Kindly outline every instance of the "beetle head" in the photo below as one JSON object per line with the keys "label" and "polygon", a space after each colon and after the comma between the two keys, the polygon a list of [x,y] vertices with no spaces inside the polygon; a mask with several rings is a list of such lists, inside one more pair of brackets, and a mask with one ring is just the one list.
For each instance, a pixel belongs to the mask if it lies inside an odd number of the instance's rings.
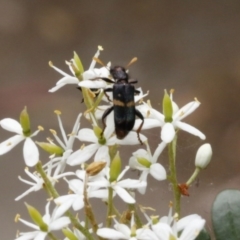
{"label": "beetle head", "polygon": [[122,81],[128,82],[128,75],[125,69],[126,68],[124,68],[120,66],[116,66],[112,68],[111,67],[110,72],[112,76],[117,82]]}

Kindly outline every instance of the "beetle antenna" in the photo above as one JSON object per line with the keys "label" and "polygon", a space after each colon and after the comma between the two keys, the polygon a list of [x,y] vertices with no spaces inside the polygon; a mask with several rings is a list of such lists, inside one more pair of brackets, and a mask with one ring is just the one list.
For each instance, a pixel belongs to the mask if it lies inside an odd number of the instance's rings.
{"label": "beetle antenna", "polygon": [[94,62],[95,61],[104,67],[106,67],[106,63],[105,65],[99,58],[93,57]]}
{"label": "beetle antenna", "polygon": [[128,63],[126,68],[127,68],[131,65],[137,61],[137,57],[135,57]]}

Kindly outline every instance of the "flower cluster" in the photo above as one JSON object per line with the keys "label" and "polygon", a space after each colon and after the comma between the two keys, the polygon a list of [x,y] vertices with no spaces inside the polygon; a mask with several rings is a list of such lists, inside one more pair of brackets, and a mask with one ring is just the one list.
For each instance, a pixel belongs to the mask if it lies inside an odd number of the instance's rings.
{"label": "flower cluster", "polygon": [[[111,63],[104,65],[98,58],[103,47],[98,47],[89,68],[85,71],[78,55],[74,53],[74,58],[66,62],[71,71],[71,75],[55,67],[51,61],[49,65],[63,76],[49,92],[55,92],[67,84],[74,84],[81,90],[86,111],[78,114],[71,133],[66,133],[59,111],[55,111],[60,129],[60,136],[55,129],[49,130],[55,140],[48,138],[47,142],[35,142],[31,139],[38,134],[42,127],[32,133],[30,127],[30,118],[26,106],[20,115],[20,123],[13,119],[7,118],[0,121],[0,126],[4,129],[18,134],[0,143],[0,155],[7,153],[19,143],[24,140],[23,155],[27,167],[35,167],[35,172],[26,167],[25,172],[33,181],[18,178],[31,187],[14,200],[19,200],[31,193],[45,189],[54,208],[51,216],[49,208],[50,202],[46,202],[46,213],[43,217],[33,206],[26,205],[29,213],[34,223],[30,223],[17,216],[17,220],[34,229],[33,232],[20,232],[15,240],[48,239],[57,239],[53,231],[61,230],[66,240],[91,239],[137,239],[166,240],[175,239],[188,240],[195,239],[204,226],[205,221],[198,215],[190,215],[179,220],[181,195],[185,193],[202,169],[206,168],[210,161],[212,153],[210,144],[203,145],[197,152],[195,163],[196,169],[185,184],[179,184],[177,180],[177,171],[175,162],[177,134],[181,129],[205,141],[205,135],[194,127],[182,121],[186,117],[193,112],[200,106],[200,102],[196,99],[179,108],[173,100],[173,90],[169,93],[165,90],[163,100],[163,112],[152,107],[149,101],[143,101],[150,94],[144,93],[141,88],[135,89],[134,84],[138,81],[129,79],[128,71],[121,67],[111,67]],[[141,201],[135,191],[136,190],[141,194],[147,194],[148,175],[158,181],[169,180],[174,193],[174,210],[176,214],[172,217],[172,206],[168,217],[162,218],[151,218],[143,212],[147,220],[145,224],[140,222],[138,205]],[[139,131],[154,128],[159,134],[159,143],[153,153],[145,135]],[[92,198],[99,200],[98,207],[102,204],[101,208],[106,208],[107,217],[97,217],[92,206]],[[168,147],[169,157],[169,174],[160,162],[161,153]],[[136,150],[129,157],[129,161],[123,160],[120,155],[130,145],[135,145]],[[115,205],[115,198],[120,198],[126,205],[125,214],[121,214]],[[59,180],[65,182],[70,192],[60,195],[57,189]],[[49,154],[49,159],[43,164],[39,159],[39,148]],[[88,128],[81,128],[81,123],[85,118],[90,124]],[[132,177],[130,169],[138,171],[138,176]],[[100,68],[95,67],[97,63],[101,64]],[[85,222],[80,221],[79,217],[84,218]],[[80,146],[76,150],[75,145]]]}

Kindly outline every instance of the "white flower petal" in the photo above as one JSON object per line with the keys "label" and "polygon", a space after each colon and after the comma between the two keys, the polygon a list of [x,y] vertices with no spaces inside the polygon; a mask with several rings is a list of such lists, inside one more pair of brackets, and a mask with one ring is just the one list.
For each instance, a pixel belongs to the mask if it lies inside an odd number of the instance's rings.
{"label": "white flower petal", "polygon": [[159,223],[152,225],[152,228],[155,234],[157,235],[159,240],[168,240],[171,233],[172,236],[173,234],[172,230],[168,224],[159,222]]}
{"label": "white flower petal", "polygon": [[108,197],[108,190],[106,189],[99,189],[101,190],[97,190],[91,191],[89,192],[88,195],[89,198],[93,198],[94,196],[94,198],[107,199]]}
{"label": "white flower petal", "polygon": [[67,84],[60,84],[58,85],[57,85],[54,87],[48,90],[48,92],[55,92]]}
{"label": "white flower petal", "polygon": [[154,163],[156,164],[152,164],[150,168],[150,173],[155,179],[160,181],[161,180],[165,180],[166,178],[166,171],[164,167],[160,164],[158,163]]}
{"label": "white flower petal", "polygon": [[205,220],[203,219],[196,219],[191,222],[190,222],[186,228],[184,228],[183,232],[182,232],[180,237],[179,240],[192,240],[196,239],[196,238],[200,232],[203,228],[205,223]]}
{"label": "white flower petal", "polygon": [[45,240],[46,235],[47,237],[47,232],[39,232],[38,235],[33,239],[36,240]]}
{"label": "white flower petal", "polygon": [[[156,119],[145,118],[144,121],[144,125],[143,123],[142,130],[144,130],[149,129],[157,127],[161,127],[162,125],[160,121]],[[142,122],[142,120],[140,119],[136,119],[135,122],[133,129],[136,130],[137,130]]]}
{"label": "white flower petal", "polygon": [[162,141],[158,146],[155,151],[152,158],[152,163],[156,163],[158,159],[158,158],[166,146],[168,144]]}
{"label": "white flower petal", "polygon": [[145,182],[146,182],[146,186],[142,187],[140,187],[137,189],[139,193],[144,194],[145,194],[147,187],[147,179],[149,172],[148,170],[144,170],[146,171],[142,171],[142,173],[139,179],[140,181]]}
{"label": "white flower petal", "polygon": [[102,161],[107,162],[107,165],[111,164],[110,163],[110,161],[109,150],[107,146],[101,146],[97,151],[94,158],[94,161]]}
{"label": "white flower petal", "polygon": [[89,187],[90,186],[99,187],[108,187],[110,185],[108,181],[106,180],[108,179],[102,178],[100,179],[102,180],[98,180],[93,182],[88,182]]}
{"label": "white flower petal", "polygon": [[67,84],[78,84],[79,82],[77,78],[76,77],[72,77],[69,75],[65,77],[64,77],[57,82],[55,87],[54,87],[49,90],[49,92],[54,92],[56,91]]}
{"label": "white flower petal", "polygon": [[122,172],[118,175],[117,180],[118,182],[121,178],[122,180],[122,178],[125,174],[130,168],[129,166],[126,166]]}
{"label": "white flower petal", "polygon": [[101,80],[84,80],[80,82],[77,84],[81,87],[93,89],[105,88],[107,85],[107,83],[105,81]]}
{"label": "white flower petal", "polygon": [[16,238],[15,240],[30,240],[34,239],[35,240],[35,238],[39,233],[39,231],[32,231],[34,232],[30,232],[20,233],[20,237]]}
{"label": "white flower petal", "polygon": [[118,223],[116,224],[114,224],[114,228],[120,232],[124,234],[124,236],[128,239],[129,236],[130,238],[131,232],[131,231],[129,227],[127,225]]}
{"label": "white flower petal", "polygon": [[113,229],[107,228],[102,228],[97,230],[97,235],[103,238],[110,239],[129,239],[125,237],[125,235],[120,232]]}
{"label": "white flower petal", "polygon": [[72,166],[78,165],[90,159],[94,153],[95,153],[98,148],[98,144],[90,144],[82,149],[78,150],[71,155],[70,156],[67,161],[67,165],[68,163],[71,167]]}
{"label": "white flower petal", "polygon": [[152,108],[146,103],[143,103],[143,104],[136,107],[142,114],[145,117],[143,118],[148,118],[155,119],[161,122],[162,125],[164,123],[165,118],[163,114]]}
{"label": "white flower petal", "polygon": [[136,202],[134,198],[124,189],[123,188],[118,186],[114,186],[113,188],[119,197],[125,202],[130,204],[134,204]]}
{"label": "white flower petal", "polygon": [[96,135],[95,135],[93,130],[88,128],[84,128],[80,130],[78,134],[78,139],[81,141],[91,142],[98,143],[98,139],[97,139]]}
{"label": "white flower petal", "polygon": [[71,194],[69,195],[61,196],[55,199],[54,200],[55,203],[59,205],[56,210],[55,213],[54,217],[57,218],[63,215],[72,205],[74,201],[74,197],[73,194]]}
{"label": "white flower petal", "polygon": [[193,135],[198,136],[200,139],[205,140],[206,138],[206,136],[200,131],[194,127],[186,123],[184,123],[179,121],[178,120],[175,124],[176,127],[189,133]]}
{"label": "white flower petal", "polygon": [[13,119],[9,118],[6,118],[0,121],[0,123],[1,127],[6,130],[12,132],[22,135],[22,128],[20,124],[20,123]]}
{"label": "white flower petal", "polygon": [[66,77],[65,77],[59,80],[56,84],[56,85],[60,85],[65,84],[63,85],[68,84],[78,84],[79,82],[77,78],[76,77],[68,76]]}
{"label": "white flower petal", "polygon": [[106,127],[104,131],[104,135],[106,139],[109,139],[110,137],[113,133],[115,129],[114,119],[114,115],[113,110],[108,116],[106,120]]}
{"label": "white flower petal", "polygon": [[183,230],[185,228],[193,221],[197,219],[202,219],[201,216],[200,216],[197,214],[193,214],[189,215],[180,219],[177,223],[177,232],[179,232]]}
{"label": "white flower petal", "polygon": [[192,113],[194,111],[200,106],[200,102],[196,101],[193,101],[189,103],[184,106],[175,113],[173,117],[173,121],[177,119],[180,120],[186,117]]}
{"label": "white flower petal", "polygon": [[[133,145],[140,144],[137,133],[132,131],[130,132],[129,132],[127,136],[123,139],[121,140],[116,138],[116,143],[120,145]],[[140,138],[142,142],[145,142],[147,139],[144,135],[140,134]]]}
{"label": "white flower petal", "polygon": [[58,230],[60,230],[67,226],[67,225],[71,223],[70,219],[67,217],[63,217],[59,218],[55,220],[52,222],[51,223],[49,226],[49,231]]}
{"label": "white flower petal", "polygon": [[146,182],[138,180],[130,179],[125,179],[117,183],[118,186],[129,189],[135,189],[137,188],[146,186]]}
{"label": "white flower petal", "polygon": [[75,196],[75,199],[72,206],[75,212],[76,211],[77,211],[83,208],[84,206],[83,195],[79,195]]}
{"label": "white flower petal", "polygon": [[24,138],[22,135],[16,135],[8,139],[1,143],[0,144],[0,155],[2,155],[8,152],[20,142],[25,139]]}
{"label": "white flower petal", "polygon": [[162,141],[164,141],[166,143],[170,143],[173,139],[175,135],[175,130],[172,124],[171,123],[167,123],[162,127],[161,136]]}
{"label": "white flower petal", "polygon": [[78,179],[73,179],[69,181],[68,180],[69,185],[69,189],[73,191],[75,193],[82,193],[83,191],[83,189],[84,185],[82,181]]}
{"label": "white flower petal", "polygon": [[31,138],[26,138],[23,149],[23,153],[25,162],[27,166],[32,167],[36,165],[39,160],[39,153],[38,149],[36,145]]}

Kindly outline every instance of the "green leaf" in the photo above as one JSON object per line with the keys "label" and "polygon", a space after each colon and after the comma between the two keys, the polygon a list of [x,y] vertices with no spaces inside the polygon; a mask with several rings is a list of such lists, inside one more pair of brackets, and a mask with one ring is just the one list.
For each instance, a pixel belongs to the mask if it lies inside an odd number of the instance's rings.
{"label": "green leaf", "polygon": [[235,240],[240,239],[240,191],[236,190],[234,190],[228,189],[230,190],[221,191],[223,192],[219,193],[215,200],[213,204],[212,211],[212,216],[213,226],[215,233],[215,235],[217,240]]}
{"label": "green leaf", "polygon": [[204,229],[199,233],[198,237],[194,240],[211,240],[211,238],[207,231]]}

